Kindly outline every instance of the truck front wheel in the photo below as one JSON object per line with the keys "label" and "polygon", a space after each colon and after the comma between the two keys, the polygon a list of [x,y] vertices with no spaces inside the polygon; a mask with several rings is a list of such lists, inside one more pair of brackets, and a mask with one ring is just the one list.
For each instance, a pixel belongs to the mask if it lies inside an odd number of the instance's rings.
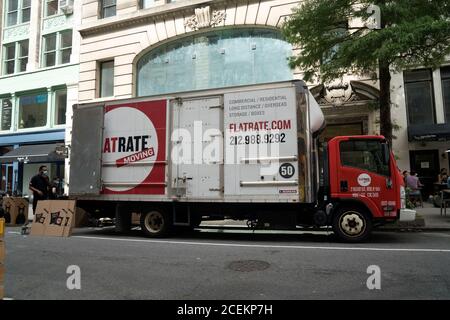
{"label": "truck front wheel", "polygon": [[143,232],[146,236],[155,238],[167,236],[172,227],[172,222],[169,214],[164,211],[160,209],[151,209],[150,211],[144,214],[141,214],[140,221],[141,228]]}
{"label": "truck front wheel", "polygon": [[365,210],[355,207],[343,207],[338,209],[333,218],[333,231],[338,237],[340,239],[347,242],[361,242],[367,239],[371,233],[372,227],[372,221],[370,216]]}

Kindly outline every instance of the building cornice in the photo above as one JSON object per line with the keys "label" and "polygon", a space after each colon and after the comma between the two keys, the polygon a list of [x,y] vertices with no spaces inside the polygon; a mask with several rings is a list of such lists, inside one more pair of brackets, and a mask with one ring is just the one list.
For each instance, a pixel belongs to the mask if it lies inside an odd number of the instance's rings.
{"label": "building cornice", "polygon": [[[151,8],[138,10],[132,13],[98,20],[94,22],[84,24],[79,27],[78,30],[83,37],[87,37],[98,34],[124,29],[131,26],[145,25],[151,22],[163,20],[168,17],[172,18],[174,14],[182,14],[186,16],[194,15],[194,9],[199,7],[208,5],[214,8],[223,7],[227,1],[223,0],[187,0],[185,1],[171,3]],[[240,2],[247,3],[247,1],[239,0],[233,3]]]}

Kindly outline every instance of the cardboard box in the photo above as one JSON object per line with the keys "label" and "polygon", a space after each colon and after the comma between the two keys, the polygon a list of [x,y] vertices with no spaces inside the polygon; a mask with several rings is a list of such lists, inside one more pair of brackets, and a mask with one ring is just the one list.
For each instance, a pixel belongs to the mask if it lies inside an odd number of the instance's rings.
{"label": "cardboard box", "polygon": [[66,237],[71,236],[73,228],[75,224],[75,214],[76,202],[73,200],[61,200],[57,201],[51,201],[51,218],[48,226],[50,229],[46,230],[46,235],[50,235],[61,236]]}
{"label": "cardboard box", "polygon": [[24,198],[14,198],[14,199],[18,213],[17,214],[15,223],[18,224],[22,225],[26,222],[28,221],[28,215],[29,203],[28,199]]}
{"label": "cardboard box", "polygon": [[45,200],[43,201],[39,201],[36,208],[35,213],[35,214],[31,228],[30,235],[39,236],[41,236],[45,234],[45,230],[46,220],[49,219],[50,207],[50,202],[49,200]]}
{"label": "cardboard box", "polygon": [[3,200],[3,207],[5,214],[6,225],[15,225],[17,224],[22,225],[27,221],[28,217],[28,208],[29,204],[28,200],[24,198],[14,197],[4,197]]}
{"label": "cardboard box", "polygon": [[51,207],[49,215],[49,218],[45,220],[45,231],[44,235],[49,236],[53,236],[60,237],[63,235],[64,227],[64,214],[63,212],[54,210],[55,209]]}
{"label": "cardboard box", "polygon": [[11,216],[14,215],[15,217],[15,209],[14,211],[15,204],[12,197],[6,197],[4,198],[3,199],[3,205],[5,221],[7,224],[11,223]]}
{"label": "cardboard box", "polygon": [[62,237],[67,237],[72,234],[72,230],[75,224],[75,209],[76,201],[72,200],[47,200],[45,201],[40,201],[36,209],[36,213],[31,230],[31,235],[38,235]]}
{"label": "cardboard box", "polygon": [[89,223],[89,216],[87,212],[83,209],[78,207],[76,207],[75,214],[75,221],[74,228],[77,228],[87,226]]}

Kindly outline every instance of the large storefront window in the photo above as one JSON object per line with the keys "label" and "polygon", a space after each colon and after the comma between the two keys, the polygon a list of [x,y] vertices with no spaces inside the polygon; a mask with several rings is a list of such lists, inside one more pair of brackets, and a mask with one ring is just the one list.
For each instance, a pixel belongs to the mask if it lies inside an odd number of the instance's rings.
{"label": "large storefront window", "polygon": [[21,96],[19,99],[19,129],[32,128],[37,127],[41,127],[46,126],[47,120],[47,103],[48,97],[46,92],[31,95]]}
{"label": "large storefront window", "polygon": [[10,130],[11,126],[12,118],[12,102],[10,98],[0,98],[0,131],[3,131]]}
{"label": "large storefront window", "polygon": [[281,81],[293,79],[293,75],[287,60],[292,54],[292,46],[281,39],[280,34],[276,31],[264,29],[237,29],[235,30],[227,30],[188,37],[168,44],[151,51],[141,58],[137,65],[137,95],[142,96],[196,90]]}

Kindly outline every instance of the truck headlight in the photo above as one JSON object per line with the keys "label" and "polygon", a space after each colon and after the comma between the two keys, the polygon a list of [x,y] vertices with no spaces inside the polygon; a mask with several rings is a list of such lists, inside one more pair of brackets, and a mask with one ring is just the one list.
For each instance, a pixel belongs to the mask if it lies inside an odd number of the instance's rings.
{"label": "truck headlight", "polygon": [[406,207],[406,192],[404,186],[401,186],[400,189],[400,195],[401,209],[405,209]]}

